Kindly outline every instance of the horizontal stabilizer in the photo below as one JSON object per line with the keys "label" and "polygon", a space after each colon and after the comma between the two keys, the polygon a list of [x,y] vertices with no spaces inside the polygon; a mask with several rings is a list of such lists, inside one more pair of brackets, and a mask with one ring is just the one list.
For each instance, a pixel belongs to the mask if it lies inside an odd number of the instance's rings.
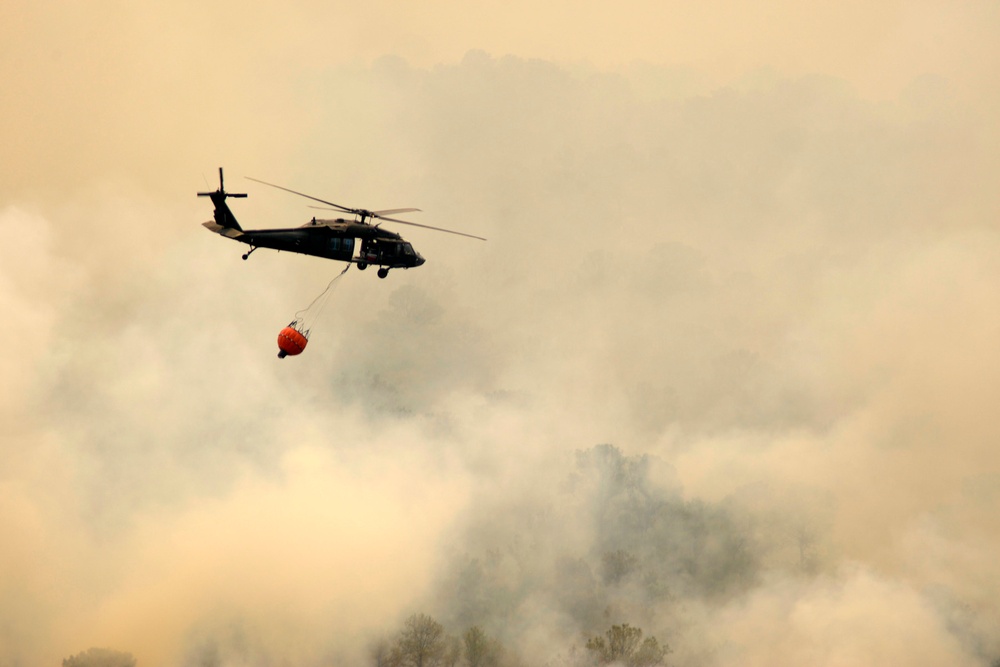
{"label": "horizontal stabilizer", "polygon": [[243,236],[243,232],[237,228],[231,227],[225,227],[212,220],[202,223],[204,227],[213,232],[229,238],[236,239]]}

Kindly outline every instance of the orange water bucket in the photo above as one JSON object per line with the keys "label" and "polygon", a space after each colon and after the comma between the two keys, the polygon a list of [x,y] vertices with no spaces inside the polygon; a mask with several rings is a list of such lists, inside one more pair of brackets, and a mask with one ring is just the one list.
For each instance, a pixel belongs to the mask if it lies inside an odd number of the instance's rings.
{"label": "orange water bucket", "polygon": [[279,349],[278,357],[282,358],[289,355],[299,355],[306,347],[308,340],[304,334],[291,326],[287,326],[278,334],[277,341]]}

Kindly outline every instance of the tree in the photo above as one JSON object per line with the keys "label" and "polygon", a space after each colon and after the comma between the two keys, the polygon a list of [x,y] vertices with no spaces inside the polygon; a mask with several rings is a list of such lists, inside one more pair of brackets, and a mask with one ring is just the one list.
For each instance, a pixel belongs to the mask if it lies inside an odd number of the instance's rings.
{"label": "tree", "polygon": [[607,664],[617,662],[623,662],[634,653],[641,641],[642,629],[631,627],[628,623],[621,625],[613,625],[606,633],[607,638],[596,636],[587,641],[586,648],[596,656],[601,664]]}
{"label": "tree", "polygon": [[458,663],[462,653],[462,643],[457,637],[449,636],[445,639],[442,663],[443,667],[455,667]]}
{"label": "tree", "polygon": [[446,649],[444,630],[442,625],[429,616],[421,613],[412,615],[405,621],[403,630],[397,642],[397,647],[402,665],[408,665],[414,667],[432,667],[438,665],[443,657]]}
{"label": "tree", "polygon": [[62,660],[63,667],[136,667],[136,659],[129,653],[103,648],[92,648],[88,650]]}
{"label": "tree", "polygon": [[398,643],[391,642],[388,638],[383,637],[376,640],[370,645],[369,650],[375,667],[399,667],[401,663],[401,656],[399,650]]}
{"label": "tree", "polygon": [[632,627],[628,623],[620,625],[614,625],[605,633],[605,637],[597,636],[587,639],[586,648],[600,665],[616,663],[632,667],[655,667],[663,664],[665,657],[669,651],[669,647],[665,645],[661,646],[655,637],[649,637],[642,641],[642,629]]}
{"label": "tree", "polygon": [[654,636],[650,636],[645,639],[637,650],[630,658],[628,662],[630,667],[654,667],[664,664],[665,658],[670,651],[669,647],[665,645],[661,646]]}
{"label": "tree", "polygon": [[502,647],[498,641],[487,636],[485,632],[478,626],[472,626],[463,634],[464,654],[468,667],[497,667],[502,653]]}

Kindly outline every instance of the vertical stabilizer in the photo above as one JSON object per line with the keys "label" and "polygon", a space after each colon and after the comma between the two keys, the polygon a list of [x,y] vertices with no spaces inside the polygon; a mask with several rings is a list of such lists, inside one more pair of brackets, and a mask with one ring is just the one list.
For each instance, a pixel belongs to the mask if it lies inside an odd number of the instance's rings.
{"label": "vertical stabilizer", "polygon": [[200,192],[196,194],[200,197],[205,196],[210,197],[215,207],[214,214],[216,224],[223,228],[242,231],[242,229],[226,203],[226,199],[231,197],[236,198],[246,198],[248,194],[242,193],[229,193],[224,190],[223,170],[221,166],[219,169],[220,185],[218,190],[213,192]]}

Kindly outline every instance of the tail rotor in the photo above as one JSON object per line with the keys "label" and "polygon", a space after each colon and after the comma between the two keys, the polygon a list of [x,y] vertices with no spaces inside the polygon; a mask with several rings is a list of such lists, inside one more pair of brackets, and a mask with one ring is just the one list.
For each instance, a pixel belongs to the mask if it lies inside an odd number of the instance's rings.
{"label": "tail rotor", "polygon": [[219,177],[220,185],[218,190],[214,192],[198,192],[196,196],[203,197],[213,197],[218,196],[222,198],[223,200],[230,197],[235,198],[247,198],[247,193],[227,193],[224,189],[224,183],[223,168],[219,167]]}

